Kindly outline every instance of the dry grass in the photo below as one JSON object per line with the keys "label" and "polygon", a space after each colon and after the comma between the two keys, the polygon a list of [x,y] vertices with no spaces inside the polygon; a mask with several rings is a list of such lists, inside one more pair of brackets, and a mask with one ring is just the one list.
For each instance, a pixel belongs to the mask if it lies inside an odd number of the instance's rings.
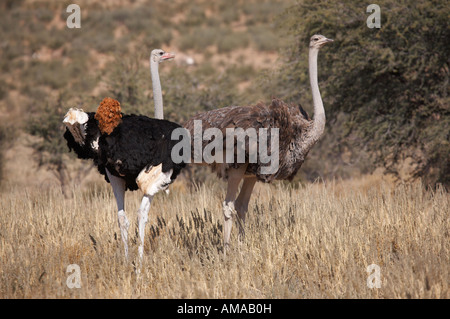
{"label": "dry grass", "polygon": [[[222,220],[220,204],[224,194],[222,184],[205,185],[191,191],[174,188],[170,195],[160,194],[154,200],[147,229],[145,258],[139,278],[134,271],[137,250],[135,224],[130,227],[130,261],[125,261],[116,218],[115,202],[109,187],[105,185],[73,190],[74,198],[66,201],[58,191],[13,189],[0,194],[0,298],[141,298],[449,298],[449,194],[443,190],[426,191],[420,183],[394,187],[385,183],[374,184],[370,187],[361,187],[362,183],[337,183],[309,184],[298,189],[282,185],[259,186],[250,204],[246,239],[240,243],[236,237],[237,227],[233,228],[232,249],[225,259],[222,250]],[[82,287],[70,289],[66,286],[67,266],[74,263],[81,267]],[[374,263],[381,267],[382,288],[368,289],[366,267]],[[127,206],[129,219],[134,222],[140,194],[128,193]]]}

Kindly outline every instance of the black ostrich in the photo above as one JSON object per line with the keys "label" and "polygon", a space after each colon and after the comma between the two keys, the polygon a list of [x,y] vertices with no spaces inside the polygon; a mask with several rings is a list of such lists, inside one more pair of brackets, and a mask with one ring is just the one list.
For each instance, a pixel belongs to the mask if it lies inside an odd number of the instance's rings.
{"label": "black ostrich", "polygon": [[[66,127],[64,137],[70,150],[74,151],[80,159],[92,159],[97,167],[100,174],[104,175],[106,181],[111,184],[118,205],[118,219],[125,250],[125,255],[128,256],[128,233],[129,223],[124,208],[124,198],[126,190],[135,190],[140,189],[144,194],[138,213],[138,223],[140,240],[139,255],[142,259],[146,224],[151,203],[155,194],[162,190],[166,190],[175,179],[185,165],[183,162],[178,164],[173,162],[171,158],[172,147],[179,141],[171,139],[172,131],[182,126],[166,120],[154,119],[139,115],[123,115],[120,111],[120,104],[115,100],[106,97],[101,104],[96,113],[91,112],[87,113],[77,109],[70,109],[64,120]],[[105,126],[105,119],[111,120]]]}
{"label": "black ostrich", "polygon": [[118,208],[118,220],[125,251],[125,256],[128,256],[128,233],[129,223],[124,208],[125,191],[141,189],[144,194],[138,213],[138,223],[140,240],[139,255],[142,260],[145,234],[145,226],[148,220],[148,214],[153,196],[161,190],[166,190],[175,179],[185,165],[184,163],[176,164],[170,158],[172,148],[178,141],[170,139],[173,130],[181,126],[163,119],[162,93],[158,70],[159,63],[174,58],[174,54],[156,48],[150,54],[150,69],[152,77],[155,116],[159,119],[154,119],[139,115],[125,115],[121,113],[119,102],[109,98],[104,99],[96,113],[75,109],[70,109],[63,121],[66,126],[64,137],[70,150],[74,151],[80,159],[92,159],[98,170],[112,186]]}

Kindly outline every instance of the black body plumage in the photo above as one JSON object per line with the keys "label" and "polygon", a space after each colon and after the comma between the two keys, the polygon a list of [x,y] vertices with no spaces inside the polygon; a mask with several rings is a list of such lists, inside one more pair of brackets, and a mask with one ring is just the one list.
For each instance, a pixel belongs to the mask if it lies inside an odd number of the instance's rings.
{"label": "black body plumage", "polygon": [[[171,140],[173,130],[182,126],[166,120],[153,119],[145,116],[137,115],[123,115],[122,121],[109,135],[100,133],[97,122],[94,118],[95,112],[87,113],[89,117],[86,127],[85,144],[81,145],[76,142],[67,128],[64,137],[70,150],[74,150],[78,157],[82,159],[92,159],[100,172],[109,183],[105,168],[112,174],[125,180],[127,189],[132,190],[137,190],[138,186],[136,182],[136,178],[143,169],[162,164],[162,173],[172,170],[171,181],[174,181],[177,176],[186,163],[175,164],[171,158],[171,152],[173,147],[179,140]],[[91,145],[98,139],[98,151]]]}

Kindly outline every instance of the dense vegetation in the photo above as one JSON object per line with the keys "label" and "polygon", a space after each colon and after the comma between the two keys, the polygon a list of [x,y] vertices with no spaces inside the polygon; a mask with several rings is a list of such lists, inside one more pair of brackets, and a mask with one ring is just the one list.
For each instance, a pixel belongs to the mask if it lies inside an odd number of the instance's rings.
{"label": "dense vegetation", "polygon": [[308,81],[305,72],[307,61],[303,44],[307,42],[311,34],[322,32],[337,41],[321,52],[319,69],[321,87],[325,97],[327,113],[329,119],[328,132],[332,132],[333,141],[326,147],[330,152],[326,158],[332,159],[332,154],[342,154],[347,148],[355,159],[360,152],[368,152],[373,159],[373,164],[385,166],[387,172],[397,174],[400,166],[409,163],[413,178],[421,177],[428,183],[450,183],[450,99],[448,95],[449,79],[450,30],[449,25],[450,7],[442,1],[405,1],[401,2],[389,0],[377,2],[381,9],[381,29],[364,27],[369,14],[365,14],[365,7],[355,5],[353,1],[344,1],[331,5],[326,1],[321,2],[305,0],[285,12],[278,20],[294,35],[296,40],[289,46],[290,62],[283,66],[279,76],[280,84],[276,87],[286,96],[290,96],[295,100],[308,95],[308,91],[298,91],[298,87],[308,88]]}
{"label": "dense vegetation", "polygon": [[[33,143],[39,164],[55,170],[58,176],[63,176],[67,159],[60,120],[69,107],[81,107],[92,112],[105,95],[117,98],[128,113],[153,114],[150,77],[148,70],[148,53],[155,47],[174,48],[180,53],[196,56],[196,64],[192,66],[172,63],[165,65],[161,75],[163,85],[166,117],[180,123],[196,112],[234,104],[249,104],[276,96],[289,101],[300,102],[312,114],[307,67],[307,44],[312,33],[322,33],[337,40],[321,52],[319,59],[319,80],[329,123],[325,136],[311,154],[300,175],[311,180],[318,178],[348,177],[383,166],[387,172],[396,174],[409,163],[412,177],[423,177],[428,185],[438,182],[448,185],[450,180],[450,125],[448,87],[449,65],[449,7],[442,2],[429,0],[398,2],[391,0],[378,2],[381,8],[381,29],[369,29],[366,25],[366,6],[353,1],[334,3],[305,0],[296,2],[287,0],[239,1],[230,7],[228,0],[216,1],[157,1],[120,3],[108,5],[100,1],[80,1],[82,12],[82,29],[65,28],[66,3],[49,1],[6,1],[1,4],[0,21],[0,108],[2,115],[1,139],[13,137],[6,132],[13,128],[41,137],[37,143]],[[263,56],[273,56],[277,51],[281,58],[276,68],[275,61],[264,62]],[[255,64],[256,57],[263,61]]]}

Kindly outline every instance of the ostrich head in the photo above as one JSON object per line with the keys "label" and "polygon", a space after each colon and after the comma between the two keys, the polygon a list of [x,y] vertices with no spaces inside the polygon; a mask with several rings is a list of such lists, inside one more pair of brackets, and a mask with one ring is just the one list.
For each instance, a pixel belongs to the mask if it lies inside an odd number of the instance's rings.
{"label": "ostrich head", "polygon": [[319,49],[327,43],[332,42],[334,41],[331,39],[326,38],[325,36],[316,34],[317,35],[314,35],[310,38],[310,42],[309,47],[312,48]]}
{"label": "ostrich head", "polygon": [[175,55],[176,54],[172,53],[163,51],[165,50],[159,49],[154,49],[151,53],[151,60],[155,62],[160,63],[166,60],[174,59]]}
{"label": "ostrich head", "polygon": [[86,123],[88,122],[89,118],[88,114],[81,109],[71,108],[70,109],[65,116],[63,122],[71,133],[77,143],[81,145],[84,145],[86,133]]}

